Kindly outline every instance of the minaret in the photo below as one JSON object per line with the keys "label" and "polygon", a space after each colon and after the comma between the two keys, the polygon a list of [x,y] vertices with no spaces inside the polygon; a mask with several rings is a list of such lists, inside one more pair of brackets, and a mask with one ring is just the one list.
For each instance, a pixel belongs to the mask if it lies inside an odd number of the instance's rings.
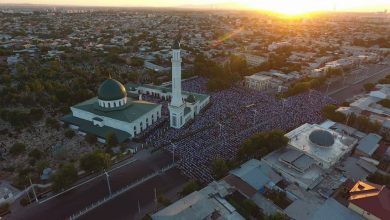
{"label": "minaret", "polygon": [[171,58],[172,66],[172,97],[171,102],[168,107],[169,108],[170,116],[170,126],[174,128],[181,128],[184,124],[184,113],[185,105],[182,99],[181,80],[181,62],[182,60],[180,56],[180,45],[179,40],[176,40],[173,45],[172,48],[172,60]]}
{"label": "minaret", "polygon": [[180,56],[180,44],[178,40],[175,40],[175,41],[172,48],[172,60],[171,58],[172,66],[172,95],[171,106],[179,107],[183,105],[182,95],[181,82],[181,64],[182,60]]}

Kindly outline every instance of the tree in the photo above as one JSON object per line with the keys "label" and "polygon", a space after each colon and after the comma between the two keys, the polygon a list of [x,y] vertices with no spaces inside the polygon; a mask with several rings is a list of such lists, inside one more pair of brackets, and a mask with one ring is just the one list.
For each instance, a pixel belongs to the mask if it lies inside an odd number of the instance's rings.
{"label": "tree", "polygon": [[65,136],[65,137],[69,138],[69,139],[74,137],[75,136],[75,132],[73,130],[67,129],[69,130],[66,130],[64,134]]}
{"label": "tree", "polygon": [[29,157],[30,157],[36,160],[42,159],[41,158],[43,154],[41,151],[35,148],[35,150],[34,148],[31,152],[30,150]]}
{"label": "tree", "polygon": [[338,107],[334,105],[326,105],[322,110],[323,116],[331,120],[342,123],[346,120],[346,115],[341,112],[338,112],[336,111]]}
{"label": "tree", "polygon": [[47,169],[50,165],[49,161],[45,160],[40,160],[42,161],[38,161],[35,165],[35,168],[40,175],[46,167]]}
{"label": "tree", "polygon": [[80,160],[80,167],[87,172],[101,171],[108,168],[111,164],[111,156],[108,154],[101,151],[97,151],[90,153],[83,156]]}
{"label": "tree", "polygon": [[217,179],[219,179],[223,177],[228,173],[229,169],[227,164],[225,160],[219,159],[217,159],[213,161],[211,165],[212,172]]}
{"label": "tree", "polygon": [[162,195],[158,195],[158,198],[157,199],[159,204],[160,204],[166,207],[170,205],[172,203],[169,199]]}
{"label": "tree", "polygon": [[109,132],[106,136],[106,144],[110,147],[114,147],[118,145],[118,141],[115,133],[111,132]]}
{"label": "tree", "polygon": [[342,68],[338,67],[339,68],[327,68],[325,72],[328,77],[331,76],[340,76],[344,74],[344,70]]}
{"label": "tree", "polygon": [[27,197],[22,197],[24,198],[21,198],[19,202],[21,203],[19,204],[23,206],[23,207],[28,205],[30,202]]}
{"label": "tree", "polygon": [[26,146],[24,144],[20,143],[16,143],[10,148],[9,152],[12,156],[16,156],[26,151]]}
{"label": "tree", "polygon": [[239,155],[242,159],[244,158],[256,156],[257,157],[262,157],[270,152],[281,148],[287,145],[289,140],[284,134],[285,134],[282,130],[275,129],[268,132],[261,132],[254,135],[244,140],[244,141],[239,150]]}
{"label": "tree", "polygon": [[53,176],[52,179],[53,183],[52,187],[55,192],[58,192],[70,186],[76,181],[77,181],[78,177],[77,171],[73,164],[66,164],[59,168]]}
{"label": "tree", "polygon": [[371,83],[366,83],[365,85],[364,83],[364,88],[367,92],[373,90],[375,88],[375,84]]}
{"label": "tree", "polygon": [[290,218],[288,218],[284,215],[280,213],[275,213],[277,214],[273,214],[265,217],[264,220],[286,220]]}
{"label": "tree", "polygon": [[56,119],[52,118],[47,118],[46,121],[46,126],[48,126],[50,128],[57,129],[57,131],[60,127],[60,124],[59,123]]}
{"label": "tree", "polygon": [[191,193],[200,189],[200,186],[198,182],[193,180],[189,182],[183,187],[182,191],[179,192],[180,196],[183,197]]}
{"label": "tree", "polygon": [[144,60],[142,58],[136,57],[132,57],[131,60],[131,62],[130,62],[132,66],[137,67],[142,67],[144,64]]}
{"label": "tree", "polygon": [[36,109],[31,109],[29,114],[31,119],[31,120],[36,121],[40,121],[38,120],[42,119],[44,113],[42,109],[38,108]]}
{"label": "tree", "polygon": [[97,142],[97,138],[96,135],[92,134],[87,134],[85,137],[85,141],[89,143],[90,144],[95,144]]}

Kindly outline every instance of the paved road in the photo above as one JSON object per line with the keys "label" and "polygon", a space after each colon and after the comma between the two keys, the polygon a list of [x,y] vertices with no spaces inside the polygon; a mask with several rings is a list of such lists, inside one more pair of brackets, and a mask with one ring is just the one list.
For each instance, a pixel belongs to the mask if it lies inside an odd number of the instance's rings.
{"label": "paved road", "polygon": [[[21,219],[37,220],[48,219],[52,220],[69,218],[69,216],[94,202],[101,199],[108,194],[108,186],[104,175],[88,183],[83,185],[76,189],[72,190],[41,204],[34,203],[25,208],[21,209],[16,213],[12,213],[6,216],[6,219]],[[125,186],[166,166],[171,163],[172,158],[169,153],[161,152],[154,154],[147,158],[138,160],[127,166],[125,166],[110,173],[110,180],[112,191],[116,191]],[[171,184],[175,184],[176,179],[171,179]]]}
{"label": "paved road", "polygon": [[[364,84],[369,83],[374,83],[383,78],[388,74],[390,74],[390,65],[384,65],[372,64],[367,66],[366,66],[359,70],[354,71],[353,74],[348,75],[345,79],[342,77],[335,78],[331,80],[332,82],[329,87],[328,94],[333,98],[341,102],[349,99],[358,94],[365,92],[364,88]],[[327,91],[327,84],[321,89],[322,93]]]}
{"label": "paved road", "polygon": [[[165,198],[167,193],[175,195],[183,186],[187,181],[187,179],[181,175],[179,169],[175,168],[168,171],[164,174],[156,177],[132,189],[88,213],[80,218],[82,220],[112,219],[119,220],[140,219],[148,212],[155,210],[156,206],[154,199],[154,189],[156,188],[157,194],[163,194]],[[138,199],[141,210],[141,214],[138,214]]]}

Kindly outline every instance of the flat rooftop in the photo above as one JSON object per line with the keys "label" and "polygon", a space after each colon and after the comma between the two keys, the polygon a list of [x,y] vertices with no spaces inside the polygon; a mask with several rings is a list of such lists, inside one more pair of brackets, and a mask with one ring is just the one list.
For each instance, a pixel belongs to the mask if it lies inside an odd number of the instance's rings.
{"label": "flat rooftop", "polygon": [[310,166],[305,169],[301,171],[285,161],[286,155],[297,155],[302,156],[301,152],[294,149],[289,148],[285,148],[273,152],[264,157],[262,160],[274,169],[284,177],[287,181],[294,183],[298,183],[301,187],[306,188],[313,188],[322,181],[322,176],[326,173],[322,168],[315,164],[311,164]]}
{"label": "flat rooftop", "polygon": [[268,81],[272,79],[272,77],[263,75],[255,74],[253,75],[244,77],[250,79],[252,79],[258,81]]}
{"label": "flat rooftop", "polygon": [[306,123],[295,129],[285,135],[290,139],[289,143],[289,147],[297,150],[302,152],[308,156],[312,158],[318,162],[323,162],[329,164],[324,167],[329,169],[328,165],[332,165],[339,161],[339,159],[352,150],[357,141],[356,139],[339,133],[330,129],[326,129],[316,124],[310,124]]}

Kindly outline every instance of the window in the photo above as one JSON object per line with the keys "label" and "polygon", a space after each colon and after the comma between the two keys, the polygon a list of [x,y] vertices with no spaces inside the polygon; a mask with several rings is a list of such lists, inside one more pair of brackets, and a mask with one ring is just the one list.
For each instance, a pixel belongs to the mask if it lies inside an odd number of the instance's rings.
{"label": "window", "polygon": [[177,125],[176,119],[177,120],[176,116],[172,116],[172,126],[174,127],[178,126]]}
{"label": "window", "polygon": [[109,101],[108,104],[109,109],[111,106]]}

